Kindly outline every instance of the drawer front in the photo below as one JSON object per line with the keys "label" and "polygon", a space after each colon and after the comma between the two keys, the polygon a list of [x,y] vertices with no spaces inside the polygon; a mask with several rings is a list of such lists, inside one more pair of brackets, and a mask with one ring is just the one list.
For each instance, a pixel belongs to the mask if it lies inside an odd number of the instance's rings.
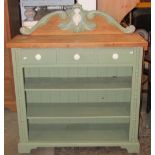
{"label": "drawer front", "polygon": [[94,48],[90,49],[74,48],[61,48],[59,49],[21,49],[21,55],[20,59],[22,64],[29,65],[38,65],[36,64],[45,65],[56,64],[65,65],[69,64],[73,65],[92,64],[132,64],[134,61],[134,56],[135,54],[134,49],[130,48]]}
{"label": "drawer front", "polygon": [[52,64],[56,64],[56,49],[21,49],[20,54],[20,60],[23,65],[38,65],[36,64],[41,65]]}
{"label": "drawer front", "polygon": [[82,49],[78,48],[80,49],[60,49],[58,50],[57,63],[62,64],[110,64],[122,63],[124,64],[129,63],[133,63],[134,59],[134,50],[129,48],[98,48],[86,49]]}
{"label": "drawer front", "polygon": [[111,102],[130,102],[130,97],[131,93],[130,89],[123,90],[123,89],[121,90],[79,90],[81,91],[73,90],[68,90],[50,91],[52,92],[48,91],[44,92],[45,91],[27,91],[26,94],[27,99],[26,99],[28,103],[86,103]]}

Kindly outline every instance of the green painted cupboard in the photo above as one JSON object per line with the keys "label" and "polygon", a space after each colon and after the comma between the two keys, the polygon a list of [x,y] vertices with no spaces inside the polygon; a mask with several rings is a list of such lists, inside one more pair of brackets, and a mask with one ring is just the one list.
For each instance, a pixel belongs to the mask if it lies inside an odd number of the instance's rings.
{"label": "green painted cupboard", "polygon": [[[32,29],[22,28],[21,31],[24,35],[17,36],[6,45],[12,48],[12,55],[14,74],[16,98],[19,128],[19,134],[20,138],[18,148],[19,153],[28,153],[33,149],[39,147],[92,147],[96,146],[100,147],[113,146],[127,149],[129,153],[137,153],[139,150],[138,134],[139,114],[141,83],[141,76],[143,52],[147,47],[147,43],[137,34],[129,34],[131,30],[128,28],[124,28],[108,15],[102,12],[95,11],[85,12],[79,5],[75,5],[75,7],[69,12],[71,16],[63,12],[58,12],[50,14],[45,17]],[[60,22],[65,21],[65,23]]]}

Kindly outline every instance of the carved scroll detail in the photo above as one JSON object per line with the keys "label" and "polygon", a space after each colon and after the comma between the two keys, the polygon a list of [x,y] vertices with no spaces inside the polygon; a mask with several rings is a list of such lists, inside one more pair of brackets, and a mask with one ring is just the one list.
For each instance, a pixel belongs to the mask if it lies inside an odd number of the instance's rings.
{"label": "carved scroll detail", "polygon": [[133,33],[135,31],[135,27],[132,25],[129,26],[125,28],[118,23],[115,19],[106,13],[102,11],[103,12],[99,11],[91,11],[87,14],[87,18],[90,19],[92,19],[96,16],[100,16],[106,19],[108,23],[109,23],[115,26],[123,32],[126,33]]}

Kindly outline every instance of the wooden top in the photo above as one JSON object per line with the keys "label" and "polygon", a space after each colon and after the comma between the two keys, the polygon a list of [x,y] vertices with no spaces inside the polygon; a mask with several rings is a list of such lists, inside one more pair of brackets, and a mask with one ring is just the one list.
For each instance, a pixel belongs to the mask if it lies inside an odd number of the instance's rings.
{"label": "wooden top", "polygon": [[54,12],[49,14],[45,16],[31,29],[23,27],[21,28],[21,32],[26,35],[19,35],[7,43],[7,48],[66,48],[77,48],[104,47],[143,47],[146,51],[147,47],[147,43],[142,37],[137,34],[134,34],[134,27],[132,26],[125,28],[119,24],[116,20],[105,12],[95,11],[84,11],[80,5],[76,4],[73,9],[66,11],[68,12],[60,11]]}
{"label": "wooden top", "polygon": [[96,35],[87,34],[85,35],[63,35],[43,36],[38,36],[40,35],[34,36],[29,36],[19,35],[17,36],[9,42],[7,43],[7,47],[10,48],[76,48],[103,47],[143,47],[145,51],[146,49],[147,51],[147,43],[140,35],[136,34],[120,34],[106,35],[108,34],[103,35],[95,34]]}

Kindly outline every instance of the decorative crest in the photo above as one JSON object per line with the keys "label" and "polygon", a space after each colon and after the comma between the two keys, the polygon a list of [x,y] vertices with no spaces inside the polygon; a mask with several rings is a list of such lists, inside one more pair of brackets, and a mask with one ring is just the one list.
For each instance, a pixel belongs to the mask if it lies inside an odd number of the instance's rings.
{"label": "decorative crest", "polygon": [[61,23],[59,26],[60,29],[65,30],[70,30],[74,32],[79,32],[88,31],[92,30],[96,28],[96,24],[95,23],[91,23],[87,17],[88,13],[89,12],[82,9],[82,5],[81,5],[77,3],[77,4],[74,5],[72,10],[70,10],[66,11],[68,19],[67,22]]}
{"label": "decorative crest", "polygon": [[35,26],[30,29],[26,27],[22,27],[20,30],[21,33],[26,35],[30,34],[34,31],[39,27],[46,24],[53,16],[58,16],[65,21],[61,22],[58,26],[61,30],[68,30],[73,32],[77,32],[90,31],[96,28],[96,24],[91,21],[95,16],[100,16],[106,19],[108,23],[109,23],[115,26],[123,32],[126,33],[132,33],[135,31],[135,27],[131,25],[129,27],[125,28],[120,25],[115,19],[106,13],[105,12],[97,11],[89,11],[83,10],[82,5],[78,4],[73,5],[72,9],[69,9],[65,11],[57,11],[53,13],[50,13],[43,17]]}

